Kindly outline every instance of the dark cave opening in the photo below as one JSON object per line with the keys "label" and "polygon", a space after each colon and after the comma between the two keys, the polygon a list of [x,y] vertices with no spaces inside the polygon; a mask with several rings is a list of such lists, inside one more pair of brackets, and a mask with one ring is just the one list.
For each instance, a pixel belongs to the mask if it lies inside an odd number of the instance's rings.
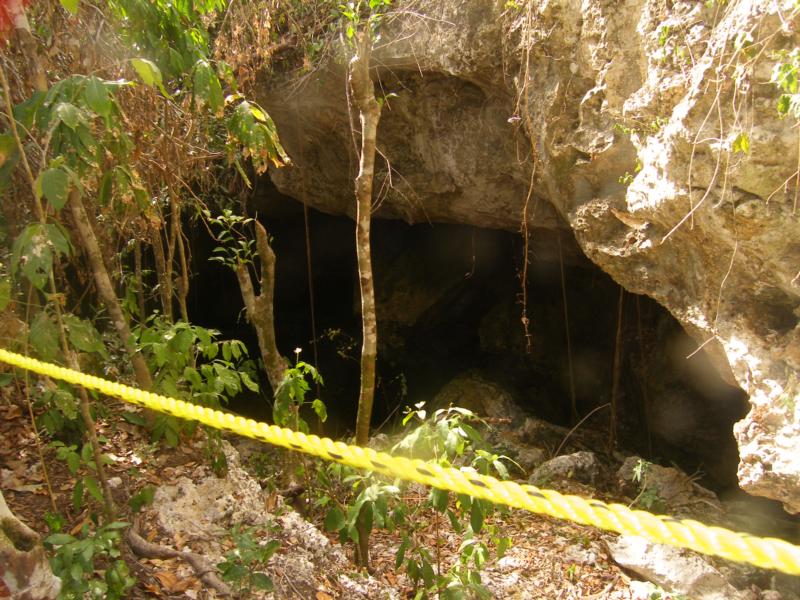
{"label": "dark cave opening", "polygon": [[[579,418],[610,402],[620,286],[583,256],[569,231],[534,230],[529,257],[527,300],[531,349],[528,353],[521,320],[521,241],[520,234],[453,224],[406,224],[400,221],[375,219],[372,226],[372,249],[379,327],[379,354],[373,429],[400,417],[404,407],[432,399],[443,386],[462,372],[474,370],[507,388],[519,405],[531,415],[569,427],[571,389],[562,286],[561,252],[569,320],[573,383]],[[724,382],[701,352],[687,358],[697,346],[668,312],[648,297],[623,293],[618,423],[619,445],[652,461],[679,465],[688,473],[700,473],[702,483],[718,491],[735,488],[738,455],[731,427],[747,413],[746,394]],[[323,433],[334,438],[353,432],[359,384],[360,322],[353,220],[308,210],[316,325],[316,360],[311,324],[303,205],[262,183],[262,190],[248,208],[267,226],[277,258],[275,315],[278,347],[290,358],[295,348],[302,348],[301,359],[315,364],[326,381],[321,393],[331,417]],[[216,243],[199,228],[194,228],[191,319],[198,324],[220,330],[225,338],[241,338],[258,358],[256,335],[244,318],[242,301],[234,274],[221,264],[207,261]],[[262,395],[236,398],[230,409],[260,419],[271,419],[268,399]],[[603,407],[581,426],[607,431],[609,411]]]}

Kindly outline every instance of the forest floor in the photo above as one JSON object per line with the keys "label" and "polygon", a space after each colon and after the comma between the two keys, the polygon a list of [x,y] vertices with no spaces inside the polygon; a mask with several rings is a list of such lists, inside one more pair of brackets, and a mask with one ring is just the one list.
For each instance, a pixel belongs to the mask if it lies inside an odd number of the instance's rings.
{"label": "forest floor", "polygon": [[[395,568],[396,553],[401,541],[399,534],[375,529],[370,540],[372,576],[354,567],[352,544],[341,546],[336,535],[324,532],[324,514],[302,495],[292,504],[315,527],[302,526],[293,509],[274,491],[287,483],[277,476],[287,464],[286,452],[253,442],[230,439],[242,451],[241,463],[263,488],[264,527],[253,531],[280,541],[280,547],[263,569],[274,581],[275,591],[267,594],[246,589],[238,593],[238,598],[301,598],[305,600],[329,600],[333,598],[414,598],[415,590],[407,575]],[[487,526],[494,526],[514,542],[502,558],[489,561],[481,572],[481,580],[494,598],[591,599],[675,599],[684,597],[638,581],[613,562],[607,544],[617,536],[593,528],[515,510],[487,518]],[[171,486],[180,481],[201,485],[213,475],[203,454],[203,433],[181,441],[176,448],[152,444],[143,429],[124,420],[120,406],[114,405],[97,420],[97,430],[106,454],[112,459],[107,471],[119,510],[117,520],[135,523],[142,538],[153,545],[195,552],[214,565],[235,548],[228,531],[205,535],[167,532],[147,509],[135,516],[127,500],[146,487]],[[72,502],[77,479],[43,439],[39,445],[33,432],[28,410],[13,402],[6,391],[0,403],[0,486],[13,513],[44,537],[48,534],[47,513],[63,514],[63,531],[77,536],[85,525],[92,527],[92,513],[101,511],[99,505],[84,502],[77,509]],[[201,578],[202,574],[178,557],[141,558],[127,548],[122,554],[137,581],[127,598],[220,598]],[[432,509],[422,507],[416,514],[415,541],[429,550],[437,568],[444,571],[457,562],[462,536],[455,533],[447,518]],[[404,499],[409,506],[423,506],[429,496],[423,486],[411,486]],[[41,446],[53,496],[49,494],[39,453]],[[751,598],[781,598],[752,592]],[[292,553],[308,552],[301,560]],[[598,495],[601,500],[616,500]]]}

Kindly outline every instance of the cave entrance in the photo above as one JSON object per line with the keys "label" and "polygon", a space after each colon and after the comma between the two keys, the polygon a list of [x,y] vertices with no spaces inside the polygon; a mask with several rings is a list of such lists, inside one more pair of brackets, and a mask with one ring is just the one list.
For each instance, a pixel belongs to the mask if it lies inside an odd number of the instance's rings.
{"label": "cave entrance", "polygon": [[[611,401],[620,287],[581,253],[570,231],[533,230],[529,256],[527,302],[531,348],[529,352],[522,324],[520,278],[522,247],[520,234],[453,224],[406,224],[400,221],[375,219],[372,226],[372,247],[378,321],[379,353],[373,429],[400,419],[406,406],[433,399],[439,390],[455,377],[471,370],[507,389],[525,412],[556,424],[569,426],[572,389],[580,419]],[[687,472],[701,474],[701,482],[718,491],[736,485],[737,450],[731,428],[747,411],[746,394],[724,382],[702,352],[691,355],[696,345],[667,311],[647,297],[623,292],[618,394],[618,444],[651,460],[678,464]],[[352,220],[308,210],[317,338],[311,328],[303,205],[269,187],[251,207],[268,229],[277,258],[275,314],[278,346],[286,356],[301,347],[301,359],[315,364],[326,381],[321,393],[331,417],[324,434],[335,437],[353,431],[358,397],[360,342],[360,306]],[[215,244],[198,232],[194,241],[194,280],[190,311],[195,322],[246,342],[253,356],[259,356],[255,335],[245,320],[235,275],[223,266],[207,260]],[[270,418],[266,397],[244,399],[231,408],[258,419]],[[601,408],[581,426],[603,431],[609,428],[609,408]],[[569,313],[570,353],[566,344],[564,296]]]}

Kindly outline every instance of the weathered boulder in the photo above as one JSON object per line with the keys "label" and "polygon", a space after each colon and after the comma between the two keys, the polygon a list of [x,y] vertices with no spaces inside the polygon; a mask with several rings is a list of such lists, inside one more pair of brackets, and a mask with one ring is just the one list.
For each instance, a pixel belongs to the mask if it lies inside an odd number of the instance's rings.
{"label": "weathered boulder", "polygon": [[468,409],[480,417],[500,420],[512,423],[521,423],[524,418],[524,413],[514,400],[510,392],[501,385],[486,378],[478,371],[473,370],[463,373],[452,380],[442,388],[432,401],[430,406],[431,410],[444,409],[453,406]]}
{"label": "weathered boulder", "polygon": [[535,485],[547,485],[551,480],[566,479],[573,479],[582,483],[593,485],[600,472],[600,465],[594,453],[586,451],[582,451],[571,454],[558,456],[545,462],[535,469],[528,480]]}
{"label": "weathered boulder", "polygon": [[622,536],[608,543],[608,547],[614,561],[621,566],[636,573],[647,580],[670,592],[686,595],[697,600],[750,600],[756,597],[750,591],[739,591],[730,584],[723,575],[702,557],[685,550],[650,542],[646,539],[632,536]]}
{"label": "weathered boulder", "polygon": [[[242,466],[239,452],[224,440],[222,446],[228,465],[227,474],[224,478],[215,477],[202,466],[191,477],[181,477],[173,484],[164,484],[157,489],[154,502],[146,514],[147,521],[156,525],[158,530],[179,545],[186,545],[201,553],[213,563],[223,559],[228,550],[229,531],[234,527],[258,526],[271,531],[271,538],[280,541],[283,550],[270,559],[265,571],[275,580],[276,595],[249,590],[249,598],[320,597],[319,586],[323,579],[321,573],[348,598],[398,598],[397,593],[386,584],[370,576],[354,578],[349,575],[351,564],[340,546],[333,544],[315,527],[296,512],[285,507],[276,514],[267,512],[267,494]],[[252,451],[254,445],[240,442],[247,451]]]}
{"label": "weathered boulder", "polygon": [[[383,158],[375,188],[383,190],[375,215],[415,222],[454,222],[517,231],[527,218],[527,227],[571,228],[583,252],[628,290],[651,296],[667,308],[711,358],[719,372],[748,392],[752,410],[735,428],[740,453],[739,480],[744,490],[781,500],[789,510],[800,512],[800,405],[794,373],[800,369],[800,284],[800,223],[795,215],[796,131],[776,114],[777,88],[769,82],[776,50],[798,46],[799,35],[779,13],[795,10],[789,1],[707,3],[685,0],[534,0],[519,4],[473,0],[423,0],[385,20],[373,72],[383,91],[399,94],[384,104],[377,142]],[[345,50],[339,49],[340,59],[302,77],[284,73],[263,79],[260,99],[273,117],[295,165],[271,174],[279,190],[328,212],[352,215],[355,166],[344,78]]]}
{"label": "weathered boulder", "polygon": [[706,512],[710,508],[717,511],[722,509],[719,500],[715,494],[696,483],[690,476],[676,468],[667,467],[643,461],[640,457],[632,456],[626,458],[622,465],[617,472],[618,482],[623,492],[633,496],[646,492],[653,494],[662,501],[672,515],[678,509],[700,504]]}

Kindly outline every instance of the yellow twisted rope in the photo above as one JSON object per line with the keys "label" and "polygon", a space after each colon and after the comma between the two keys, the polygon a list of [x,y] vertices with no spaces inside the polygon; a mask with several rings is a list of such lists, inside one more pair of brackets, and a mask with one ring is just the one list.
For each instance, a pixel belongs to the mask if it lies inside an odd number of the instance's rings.
{"label": "yellow twisted rope", "polygon": [[293,450],[301,451],[324,459],[487,500],[497,503],[628,535],[636,535],[657,543],[663,543],[791,574],[800,575],[800,547],[776,538],[760,538],[718,527],[708,526],[693,520],[674,518],[631,509],[623,505],[592,500],[482,475],[415,459],[409,459],[290,430],[137,389],[0,349],[0,361],[43,375],[94,390],[144,407]]}

